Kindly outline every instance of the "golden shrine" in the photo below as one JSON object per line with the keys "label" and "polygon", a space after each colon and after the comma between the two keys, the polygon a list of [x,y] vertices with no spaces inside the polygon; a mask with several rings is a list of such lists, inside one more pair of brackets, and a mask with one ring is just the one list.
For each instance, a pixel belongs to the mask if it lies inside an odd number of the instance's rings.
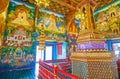
{"label": "golden shrine", "polygon": [[[46,52],[51,52],[46,49],[48,43],[48,48],[51,48],[52,52],[52,58],[51,56],[52,61],[56,62],[59,59],[66,58],[65,60],[63,59],[65,68],[68,73],[67,67],[73,71],[69,74],[60,70],[52,63],[46,65],[46,63],[41,61],[40,60],[39,72],[39,76],[40,78],[40,74],[44,76],[43,79],[62,79],[64,75],[64,77],[67,77],[63,79],[82,79],[119,79],[118,77],[117,60],[116,56],[114,52],[112,52],[112,48],[111,47],[110,52],[108,52],[105,41],[114,38],[112,39],[120,38],[120,5],[117,5],[118,4],[120,4],[120,1],[116,2],[116,5],[118,6],[112,5],[113,2],[118,0],[17,0],[10,0],[4,1],[6,0],[1,0],[0,3],[0,59],[0,67],[6,65],[7,63],[6,67],[21,66],[21,67],[26,65],[27,66],[31,65],[31,62],[39,62],[34,59],[34,57],[37,57],[37,51],[41,50],[41,59],[45,61],[47,55]],[[38,45],[38,50],[36,50]],[[61,65],[60,61],[56,63],[60,63]],[[44,53],[44,57],[42,57],[43,55]],[[69,54],[68,56],[65,54]],[[60,46],[56,46],[59,45],[60,43]],[[66,55],[65,57],[63,56]]]}
{"label": "golden shrine", "polygon": [[93,12],[94,12],[95,3],[90,0],[85,0],[83,5],[82,6],[80,10],[82,10],[80,20],[84,20],[82,24],[86,24],[85,25],[81,25],[81,30],[78,35],[77,42],[77,46],[76,44],[75,51],[71,54],[72,66],[73,74],[77,75],[83,78],[84,79],[118,79],[117,72],[116,58],[114,53],[108,53],[107,50],[104,45],[105,39],[103,35],[100,34],[102,33],[97,32],[95,28],[96,28],[95,25],[96,27],[94,20]]}

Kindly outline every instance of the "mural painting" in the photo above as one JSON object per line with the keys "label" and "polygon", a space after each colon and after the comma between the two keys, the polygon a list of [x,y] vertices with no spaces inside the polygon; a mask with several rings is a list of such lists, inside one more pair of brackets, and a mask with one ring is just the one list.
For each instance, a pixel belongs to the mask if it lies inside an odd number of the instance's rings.
{"label": "mural painting", "polygon": [[[68,49],[72,46],[71,45],[76,43],[76,39],[75,39],[77,36],[79,30],[78,29],[80,25],[79,21],[75,20],[73,20],[70,26],[70,28],[66,29],[66,17],[55,13],[52,13],[48,11],[43,11],[39,13],[39,17],[37,27],[37,32],[40,33],[42,29],[42,28],[41,26],[43,22],[45,24],[44,27],[45,40],[48,41],[49,41],[65,42],[66,40],[67,44],[66,44],[68,48],[66,49],[70,50]],[[67,31],[68,29],[69,33]],[[67,38],[66,36],[67,34]]]}
{"label": "mural painting", "polygon": [[34,66],[35,58],[35,53],[33,49],[34,49],[33,42],[34,38],[33,40],[33,35],[34,31],[33,33],[34,19],[34,8],[31,8],[24,5],[20,5],[19,3],[19,5],[14,2],[10,2],[8,9],[8,12],[6,16],[7,16],[6,20],[7,24],[6,22],[6,27],[5,27],[6,29],[4,33],[4,39],[2,45],[2,47],[0,49],[0,70],[4,69],[7,70],[5,69],[10,69],[15,68],[13,69],[26,68],[30,68]]}
{"label": "mural painting", "polygon": [[40,32],[41,31],[41,27],[40,27],[43,21],[45,23],[44,30],[45,35],[46,35],[45,39],[48,40],[65,41],[66,39],[65,37],[66,33],[65,29],[66,30],[65,28],[66,26],[65,21],[65,17],[57,15],[54,14],[56,13],[51,14],[48,12],[40,12],[39,15],[38,23],[37,27],[37,31]]}
{"label": "mural painting", "polygon": [[17,4],[17,2],[13,1],[11,1],[9,5],[8,10],[6,17],[6,23],[4,35],[3,37],[4,37],[1,49],[0,50],[1,53],[0,54],[1,55],[0,62],[0,68],[4,67],[6,66],[7,68],[12,67],[16,68],[13,66],[19,67],[30,66],[30,64],[34,64],[35,58],[35,51],[36,53],[34,42],[37,41],[37,37],[41,35],[42,28],[41,26],[43,22],[45,24],[44,28],[45,40],[48,41],[52,41],[63,42],[67,39],[69,40],[69,44],[74,43],[75,43],[76,39],[73,38],[75,37],[78,32],[79,22],[74,20],[72,22],[70,26],[72,27],[69,30],[70,35],[66,38],[66,21],[65,16],[57,14],[57,13],[52,12],[52,13],[48,11],[43,11],[39,12],[38,16],[37,27],[34,28],[36,28],[36,32],[33,31],[34,27],[35,9],[33,6],[29,6],[21,3]]}
{"label": "mural painting", "polygon": [[107,10],[100,12],[97,14],[95,14],[96,20],[96,30],[100,31],[100,32],[104,33],[105,37],[108,38],[112,38],[113,37],[114,38],[119,37],[120,31],[120,9],[119,4],[117,5],[111,5]]}

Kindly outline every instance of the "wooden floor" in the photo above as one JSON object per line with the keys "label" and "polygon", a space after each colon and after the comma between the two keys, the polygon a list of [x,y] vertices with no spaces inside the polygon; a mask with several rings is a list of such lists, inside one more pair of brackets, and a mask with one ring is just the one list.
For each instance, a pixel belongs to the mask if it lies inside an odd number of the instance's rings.
{"label": "wooden floor", "polygon": [[0,79],[35,79],[35,73],[33,69],[28,69],[30,70],[17,70],[4,72],[0,72]]}

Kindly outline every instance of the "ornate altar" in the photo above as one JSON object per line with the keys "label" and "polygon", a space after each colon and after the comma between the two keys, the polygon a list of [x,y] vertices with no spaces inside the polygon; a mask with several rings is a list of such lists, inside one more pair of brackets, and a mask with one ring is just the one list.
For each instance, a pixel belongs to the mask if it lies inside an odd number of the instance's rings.
{"label": "ornate altar", "polygon": [[[73,74],[74,74],[83,78],[84,79],[116,79],[118,78],[117,67],[115,54],[111,52],[109,54],[105,46],[105,40],[104,35],[101,35],[100,31],[99,33],[94,29],[96,28],[95,25],[93,14],[94,9],[95,5],[95,3],[91,0],[83,0],[84,5],[80,9],[82,13],[80,17],[80,21],[84,20],[83,21],[83,23],[81,23],[81,29],[78,35],[77,42],[77,43],[74,49],[75,49],[71,54],[72,66]],[[82,15],[83,13],[83,17]]]}

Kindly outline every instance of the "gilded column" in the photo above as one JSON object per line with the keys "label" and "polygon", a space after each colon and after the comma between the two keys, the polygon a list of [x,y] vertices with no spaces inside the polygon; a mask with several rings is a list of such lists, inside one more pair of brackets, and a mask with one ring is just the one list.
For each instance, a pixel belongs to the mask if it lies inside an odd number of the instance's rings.
{"label": "gilded column", "polygon": [[6,27],[6,17],[7,11],[9,4],[10,0],[1,0],[0,3],[0,46],[1,46],[3,42],[4,34]]}
{"label": "gilded column", "polygon": [[37,27],[37,23],[39,11],[39,7],[40,8],[38,3],[36,3],[35,13],[35,17],[34,26],[33,28],[35,32],[37,30],[35,28]]}

